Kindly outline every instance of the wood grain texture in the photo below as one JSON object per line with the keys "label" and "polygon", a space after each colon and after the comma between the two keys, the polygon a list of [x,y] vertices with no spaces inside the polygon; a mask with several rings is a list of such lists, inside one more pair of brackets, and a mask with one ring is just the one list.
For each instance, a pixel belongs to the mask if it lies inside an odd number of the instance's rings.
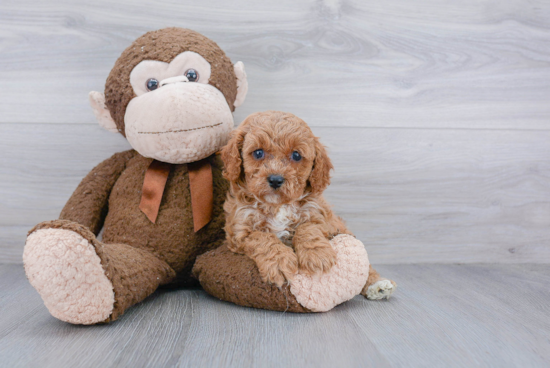
{"label": "wood grain texture", "polygon": [[[316,127],[314,131],[328,147],[335,166],[333,181],[326,194],[329,201],[365,244],[374,263],[455,262],[550,262],[550,132],[519,131],[343,128]],[[128,143],[119,135],[103,131],[97,126],[84,125],[0,124],[0,154],[3,164],[0,168],[0,256],[3,262],[20,262],[26,233],[35,223],[56,218],[67,200],[80,181],[94,166],[114,153],[129,148]]]}
{"label": "wood grain texture", "polygon": [[26,232],[38,222],[55,218],[76,186],[95,164],[130,146],[122,137],[100,131],[86,100],[89,90],[100,90],[119,53],[145,31],[171,26],[192,28],[216,40],[234,61],[243,60],[251,83],[247,100],[234,116],[237,123],[250,113],[272,108],[292,112],[306,120],[329,147],[337,170],[326,196],[366,246],[374,263],[459,262],[550,263],[550,73],[550,3],[546,1],[446,0],[407,1],[285,0],[274,2],[178,1],[113,1],[25,0],[0,2],[0,240],[0,262],[20,263]]}
{"label": "wood grain texture", "polygon": [[203,33],[218,42],[234,62],[241,60],[245,63],[250,81],[248,101],[235,113],[238,122],[250,113],[270,109],[294,112],[316,126],[548,129],[550,86],[550,7],[549,1],[443,0],[427,0],[420,3],[401,0],[376,1],[354,0],[283,0],[275,2],[256,2],[211,0],[199,2],[179,1],[55,1],[21,0],[0,3],[0,51],[0,123],[90,123],[95,121],[86,101],[89,90],[103,90],[104,82],[117,57],[135,38],[147,31],[170,26],[187,27]]}
{"label": "wood grain texture", "polygon": [[61,322],[50,316],[37,293],[31,288],[20,265],[2,265],[0,269],[0,307],[3,312],[0,321],[0,365],[8,367],[29,366],[53,367],[76,366],[82,367],[149,366],[178,367],[291,367],[417,367],[436,366],[455,367],[478,366],[519,367],[544,367],[550,365],[550,309],[550,292],[547,286],[550,281],[550,268],[546,265],[398,265],[378,267],[380,272],[398,281],[399,287],[394,297],[387,301],[369,301],[359,296],[327,313],[307,315],[271,312],[240,307],[212,298],[200,290],[159,291],[114,323],[100,326],[74,326]]}

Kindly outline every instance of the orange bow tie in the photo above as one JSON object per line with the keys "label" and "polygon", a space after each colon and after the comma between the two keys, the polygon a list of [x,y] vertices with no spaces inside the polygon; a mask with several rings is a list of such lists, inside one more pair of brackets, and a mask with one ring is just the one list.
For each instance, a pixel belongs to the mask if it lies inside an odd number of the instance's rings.
{"label": "orange bow tie", "polygon": [[[188,170],[194,228],[194,232],[198,231],[211,221],[212,217],[213,203],[213,189],[212,168],[208,159],[204,159],[197,162],[187,164]],[[145,173],[141,201],[139,207],[142,212],[146,215],[151,222],[155,223],[157,218],[165,186],[170,172],[173,165],[155,160],[153,160]]]}

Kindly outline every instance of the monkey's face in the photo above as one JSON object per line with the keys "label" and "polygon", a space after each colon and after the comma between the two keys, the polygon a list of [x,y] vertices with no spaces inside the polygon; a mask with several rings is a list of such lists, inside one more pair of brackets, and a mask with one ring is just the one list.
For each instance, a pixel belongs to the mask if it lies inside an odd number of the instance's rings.
{"label": "monkey's face", "polygon": [[216,88],[209,84],[211,66],[202,56],[194,52],[186,51],[179,55],[171,63],[149,60],[141,61],[130,73],[130,82],[136,96],[128,104],[124,118],[126,136],[132,147],[144,156],[171,163],[185,163],[199,160],[212,154],[226,143],[234,124],[232,113],[223,94]]}
{"label": "monkey's face", "polygon": [[164,162],[178,164],[198,161],[213,154],[226,144],[233,126],[232,110],[243,102],[247,92],[247,83],[243,65],[240,61],[233,65],[222,50],[213,41],[193,31],[179,28],[168,28],[144,34],[124,51],[115,64],[106,82],[105,95],[98,92],[90,92],[90,101],[101,126],[111,131],[122,133],[137,152],[144,156]]}

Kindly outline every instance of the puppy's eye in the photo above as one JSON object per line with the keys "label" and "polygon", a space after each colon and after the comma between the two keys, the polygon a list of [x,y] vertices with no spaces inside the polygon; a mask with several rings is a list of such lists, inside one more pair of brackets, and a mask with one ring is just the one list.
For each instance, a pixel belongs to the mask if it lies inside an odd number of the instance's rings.
{"label": "puppy's eye", "polygon": [[295,151],[294,151],[291,156],[292,160],[298,162],[302,159],[302,157],[299,152]]}
{"label": "puppy's eye", "polygon": [[264,151],[261,149],[257,149],[259,150],[255,150],[252,155],[256,160],[260,160],[264,158]]}

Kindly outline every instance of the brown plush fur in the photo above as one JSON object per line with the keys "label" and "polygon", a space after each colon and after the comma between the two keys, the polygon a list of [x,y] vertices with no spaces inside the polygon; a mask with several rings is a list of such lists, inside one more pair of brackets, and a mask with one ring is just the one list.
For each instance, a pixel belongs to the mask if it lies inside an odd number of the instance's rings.
{"label": "brown plush fur", "polygon": [[[152,223],[139,208],[145,173],[153,160],[131,150],[116,154],[95,167],[82,181],[63,209],[59,220],[42,223],[32,230],[56,228],[77,232],[95,248],[107,277],[112,284],[115,296],[115,303],[112,314],[106,321],[113,321],[129,307],[152,294],[159,285],[197,285],[197,280],[190,275],[196,257],[221,245],[225,236],[223,229],[225,218],[222,207],[229,185],[222,175],[223,164],[219,156],[213,155],[208,158],[212,166],[214,198],[212,220],[198,232],[194,231],[187,164],[172,165],[164,190],[156,222]],[[123,52],[110,73],[105,86],[106,105],[120,132],[124,135],[124,117],[127,105],[136,96],[129,81],[132,69],[143,60],[156,60],[168,62],[184,51],[195,51],[211,63],[211,76],[208,82],[222,92],[232,111],[237,91],[236,77],[233,66],[223,51],[211,40],[193,31],[179,28],[168,28],[144,34]],[[103,227],[104,232],[101,243],[95,238]]]}
{"label": "brown plush fur", "polygon": [[[246,255],[255,261],[263,280],[280,286],[287,280],[291,280],[299,268],[311,274],[329,271],[335,262],[336,254],[328,240],[336,234],[349,232],[341,219],[333,213],[321,194],[329,184],[332,165],[325,149],[304,121],[289,113],[269,111],[250,115],[233,133],[231,140],[221,153],[225,166],[224,176],[230,181],[230,191],[225,204],[227,245],[231,251]],[[285,180],[281,188],[273,189],[268,185],[268,176],[276,174],[283,176]],[[251,155],[257,149],[264,149],[265,157],[259,161]],[[290,159],[293,151],[298,151],[303,158],[299,161]]]}
{"label": "brown plush fur", "polygon": [[[94,246],[115,292],[115,306],[110,320],[114,320],[129,307],[147,297],[160,285],[167,284],[177,286],[197,285],[197,280],[191,276],[191,272],[196,256],[221,246],[224,238],[224,216],[222,207],[228,188],[228,183],[222,176],[223,165],[219,156],[214,155],[209,158],[212,165],[214,189],[214,208],[212,221],[196,233],[194,231],[189,189],[189,178],[186,164],[173,166],[167,181],[157,221],[154,225],[139,209],[139,204],[145,171],[153,159],[145,158],[132,150],[116,154],[93,169],[83,180],[64,207],[59,220],[42,223],[30,231],[47,228],[61,228],[77,232]],[[104,230],[102,243],[95,238],[104,223]]]}
{"label": "brown plush fur", "polygon": [[237,81],[232,63],[223,51],[215,42],[192,30],[180,28],[167,28],[159,30],[148,32],[133,42],[120,56],[114,66],[106,82],[105,89],[105,103],[120,133],[125,136],[124,117],[128,103],[136,96],[130,84],[130,74],[134,67],[144,60],[156,60],[164,62],[170,62],[179,54],[186,51],[192,51],[200,54],[211,64],[212,70],[209,83],[222,92],[231,110],[234,111],[234,103],[237,93]]}
{"label": "brown plush fur", "polygon": [[104,221],[103,243],[124,243],[149,252],[170,265],[179,275],[177,283],[182,285],[195,284],[194,279],[189,276],[194,260],[197,255],[220,245],[224,235],[223,229],[224,219],[222,208],[228,185],[222,176],[223,164],[218,156],[214,155],[209,158],[212,165],[214,188],[214,203],[213,220],[197,233],[194,233],[187,164],[173,165],[166,184],[156,223],[152,223],[139,209],[142,188],[145,171],[153,159],[145,158],[133,150],[116,154],[93,169],[81,182],[61,212],[60,219],[73,221],[91,229],[96,236]]}

